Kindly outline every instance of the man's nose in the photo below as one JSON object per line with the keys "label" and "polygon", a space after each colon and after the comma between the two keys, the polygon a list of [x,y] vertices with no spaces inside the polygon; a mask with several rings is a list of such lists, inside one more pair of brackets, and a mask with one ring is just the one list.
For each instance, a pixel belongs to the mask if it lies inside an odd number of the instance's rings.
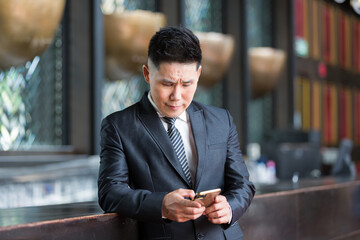
{"label": "man's nose", "polygon": [[181,98],[181,86],[180,86],[177,84],[176,84],[173,89],[171,96],[172,99],[170,100],[180,100]]}

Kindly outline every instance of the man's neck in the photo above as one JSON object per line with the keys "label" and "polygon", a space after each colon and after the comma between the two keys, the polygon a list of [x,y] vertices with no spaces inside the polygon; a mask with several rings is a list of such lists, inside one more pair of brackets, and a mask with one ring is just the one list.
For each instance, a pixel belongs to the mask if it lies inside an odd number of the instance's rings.
{"label": "man's neck", "polygon": [[[147,95],[149,101],[156,111],[158,113],[159,117],[163,117],[167,115],[162,114],[157,106],[153,100],[151,94],[150,90],[148,93],[148,97]],[[178,116],[180,118],[181,118],[186,121],[187,117],[186,116],[186,111],[185,111]],[[184,116],[182,115],[185,114]]]}

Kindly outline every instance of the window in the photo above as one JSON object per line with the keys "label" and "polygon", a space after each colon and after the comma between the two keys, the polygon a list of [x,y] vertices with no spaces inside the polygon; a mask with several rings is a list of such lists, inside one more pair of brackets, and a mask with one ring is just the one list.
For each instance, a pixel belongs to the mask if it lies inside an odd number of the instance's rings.
{"label": "window", "polygon": [[[148,88],[147,84],[143,78],[139,70],[139,74],[126,78],[112,80],[108,77],[106,77],[104,83],[102,93],[102,113],[103,117],[104,117],[113,112],[121,110],[133,104],[139,100],[143,94]],[[132,11],[140,9],[145,10],[151,11],[155,11],[155,0],[104,0],[102,2],[102,9],[104,14],[112,14],[121,13],[124,11]]]}
{"label": "window", "polygon": [[57,30],[53,42],[41,56],[37,56],[23,65],[0,70],[0,151],[14,150],[26,150],[36,148],[51,148],[65,144],[64,139],[64,97],[65,92],[63,78],[63,55],[62,26],[60,25]]}

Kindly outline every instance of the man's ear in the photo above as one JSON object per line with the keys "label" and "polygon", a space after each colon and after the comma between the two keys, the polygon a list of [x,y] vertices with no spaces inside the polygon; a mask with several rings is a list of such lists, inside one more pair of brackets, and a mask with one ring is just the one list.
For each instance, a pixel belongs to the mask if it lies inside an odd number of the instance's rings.
{"label": "man's ear", "polygon": [[144,64],[143,67],[143,74],[146,82],[150,84],[150,76],[149,78],[150,73],[149,68],[148,66]]}
{"label": "man's ear", "polygon": [[201,74],[202,68],[202,66],[200,65],[197,71],[198,77],[199,78]]}

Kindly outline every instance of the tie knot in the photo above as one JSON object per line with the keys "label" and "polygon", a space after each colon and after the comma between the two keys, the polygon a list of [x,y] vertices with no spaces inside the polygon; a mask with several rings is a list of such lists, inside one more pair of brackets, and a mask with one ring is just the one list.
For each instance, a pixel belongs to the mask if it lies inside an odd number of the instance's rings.
{"label": "tie knot", "polygon": [[171,126],[175,124],[176,118],[175,116],[175,118],[165,117],[167,116],[163,117],[164,121]]}

